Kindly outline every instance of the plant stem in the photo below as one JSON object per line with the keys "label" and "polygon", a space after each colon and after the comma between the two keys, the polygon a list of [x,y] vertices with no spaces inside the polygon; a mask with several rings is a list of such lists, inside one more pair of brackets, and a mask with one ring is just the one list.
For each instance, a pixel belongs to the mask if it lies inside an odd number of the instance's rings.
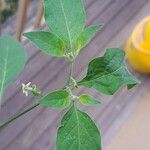
{"label": "plant stem", "polygon": [[6,126],[20,117],[28,112],[32,110],[40,105],[41,104],[38,103],[34,104],[22,112],[20,113],[18,113],[13,117],[9,119],[5,122],[1,124],[0,125],[0,129],[4,128]]}
{"label": "plant stem", "polygon": [[73,65],[73,61],[70,61],[68,65],[68,76],[66,84],[66,86],[68,86],[70,82],[72,75]]}

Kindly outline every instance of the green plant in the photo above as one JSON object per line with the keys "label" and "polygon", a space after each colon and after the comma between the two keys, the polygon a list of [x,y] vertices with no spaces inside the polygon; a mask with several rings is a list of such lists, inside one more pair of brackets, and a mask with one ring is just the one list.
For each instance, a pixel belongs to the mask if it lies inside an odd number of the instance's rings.
{"label": "green plant", "polygon": [[28,109],[13,117],[6,122],[0,126],[1,129],[19,117],[40,105],[46,106],[50,108],[68,109],[66,113],[62,119],[60,128],[58,129],[57,136],[56,144],[57,150],[92,150],[101,150],[101,138],[100,133],[98,129],[93,121],[86,113],[79,110],[76,105],[78,101],[82,104],[86,106],[91,106],[96,105],[101,103],[100,101],[89,95],[81,94],[83,95],[74,95],[73,90],[77,89],[80,86],[96,89],[99,92],[109,95],[113,95],[121,86],[126,85],[129,89],[138,83],[137,79],[129,73],[125,64],[124,59],[125,54],[123,50],[116,48],[111,48],[107,49],[103,57],[99,57],[92,60],[89,64],[87,74],[82,80],[76,81],[72,76],[72,71],[74,62],[79,54],[81,49],[87,45],[87,44],[92,38],[96,32],[102,28],[102,25],[96,25],[88,27],[85,26],[85,18],[86,18],[82,0],[72,0],[74,1],[66,0],[44,0],[45,14],[45,19],[49,30],[45,32],[43,31],[30,32],[22,34],[35,44],[42,51],[47,54],[53,56],[59,57],[63,57],[69,61],[68,70],[68,79],[64,87],[55,91],[51,92],[47,96],[42,96],[40,90],[36,86],[29,83],[27,85],[23,84],[23,91],[27,96],[29,91],[36,96],[41,96],[40,100]]}

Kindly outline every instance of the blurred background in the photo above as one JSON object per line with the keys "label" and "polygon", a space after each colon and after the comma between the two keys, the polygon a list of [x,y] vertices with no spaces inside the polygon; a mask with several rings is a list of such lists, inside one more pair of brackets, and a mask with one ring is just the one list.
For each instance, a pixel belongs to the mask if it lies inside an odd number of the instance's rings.
{"label": "blurred background", "polygon": [[[125,87],[121,89],[113,96],[108,96],[97,93],[93,90],[83,89],[81,88],[75,91],[76,94],[83,93],[89,93],[103,101],[103,105],[92,108],[79,106],[81,110],[85,110],[90,115],[96,123],[102,134],[103,150],[150,150],[150,116],[150,78],[148,73],[150,72],[150,58],[142,55],[140,50],[139,58],[136,54],[128,55],[127,63],[129,69],[142,83],[129,91]],[[66,79],[67,71],[67,61],[60,59],[47,56],[39,51],[34,45],[26,39],[22,37],[21,33],[23,32],[47,29],[43,17],[43,0],[0,0],[0,35],[6,34],[10,34],[12,35],[23,44],[26,50],[27,63],[24,70],[14,83],[8,87],[5,93],[2,107],[0,110],[0,122],[4,121],[18,112],[31,105],[35,100],[32,96],[26,97],[22,94],[21,88],[21,84],[31,82],[37,85],[45,94],[49,91],[62,87]],[[99,31],[88,46],[82,50],[80,55],[75,62],[73,76],[77,80],[85,75],[89,61],[93,58],[103,54],[108,47],[119,47],[125,49],[126,52],[129,51],[142,49],[145,53],[145,49],[140,47],[136,36],[132,36],[136,27],[146,16],[150,16],[150,0],[84,0],[87,16],[87,25],[104,23],[105,27],[100,31]],[[64,112],[60,111],[60,110],[48,109],[44,107],[39,107],[21,118],[20,118],[7,127],[0,131],[0,150],[55,150],[55,141],[57,128],[59,127],[60,119]],[[132,56],[136,56],[137,60],[135,62],[142,60],[146,61],[147,68],[145,74],[141,73],[140,69],[133,67],[132,60],[136,60]],[[142,26],[136,31],[140,31],[140,37],[143,37],[144,27]],[[127,41],[132,37],[130,43],[126,46]],[[140,64],[137,65],[143,70],[144,66]],[[148,48],[150,45],[150,39],[147,40]],[[150,49],[146,48],[147,52]],[[147,28],[148,33],[149,35],[148,26]]]}

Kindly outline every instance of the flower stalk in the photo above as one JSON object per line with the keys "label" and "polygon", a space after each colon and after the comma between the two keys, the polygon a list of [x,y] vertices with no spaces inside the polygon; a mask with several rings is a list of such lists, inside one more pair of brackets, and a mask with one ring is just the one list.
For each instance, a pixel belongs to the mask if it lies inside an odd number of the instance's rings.
{"label": "flower stalk", "polygon": [[20,117],[24,115],[34,109],[40,105],[41,104],[37,103],[35,104],[34,104],[22,112],[20,113],[18,113],[11,118],[9,119],[5,122],[1,124],[0,125],[0,130],[8,125],[12,122],[19,118]]}

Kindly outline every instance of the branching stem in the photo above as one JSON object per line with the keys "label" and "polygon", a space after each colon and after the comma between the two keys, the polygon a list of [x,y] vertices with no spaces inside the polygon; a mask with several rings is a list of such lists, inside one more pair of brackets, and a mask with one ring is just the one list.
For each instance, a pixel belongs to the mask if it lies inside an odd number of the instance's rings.
{"label": "branching stem", "polygon": [[[22,112],[20,113],[18,113],[11,118],[9,119],[5,122],[1,124],[0,125],[0,130],[8,125],[12,122],[19,118],[20,117],[24,115],[34,109],[40,105],[40,103],[36,103],[34,104]],[[68,70],[68,76],[67,81],[65,87],[68,86],[69,86],[70,83],[72,78],[73,63],[73,61],[69,61]]]}

